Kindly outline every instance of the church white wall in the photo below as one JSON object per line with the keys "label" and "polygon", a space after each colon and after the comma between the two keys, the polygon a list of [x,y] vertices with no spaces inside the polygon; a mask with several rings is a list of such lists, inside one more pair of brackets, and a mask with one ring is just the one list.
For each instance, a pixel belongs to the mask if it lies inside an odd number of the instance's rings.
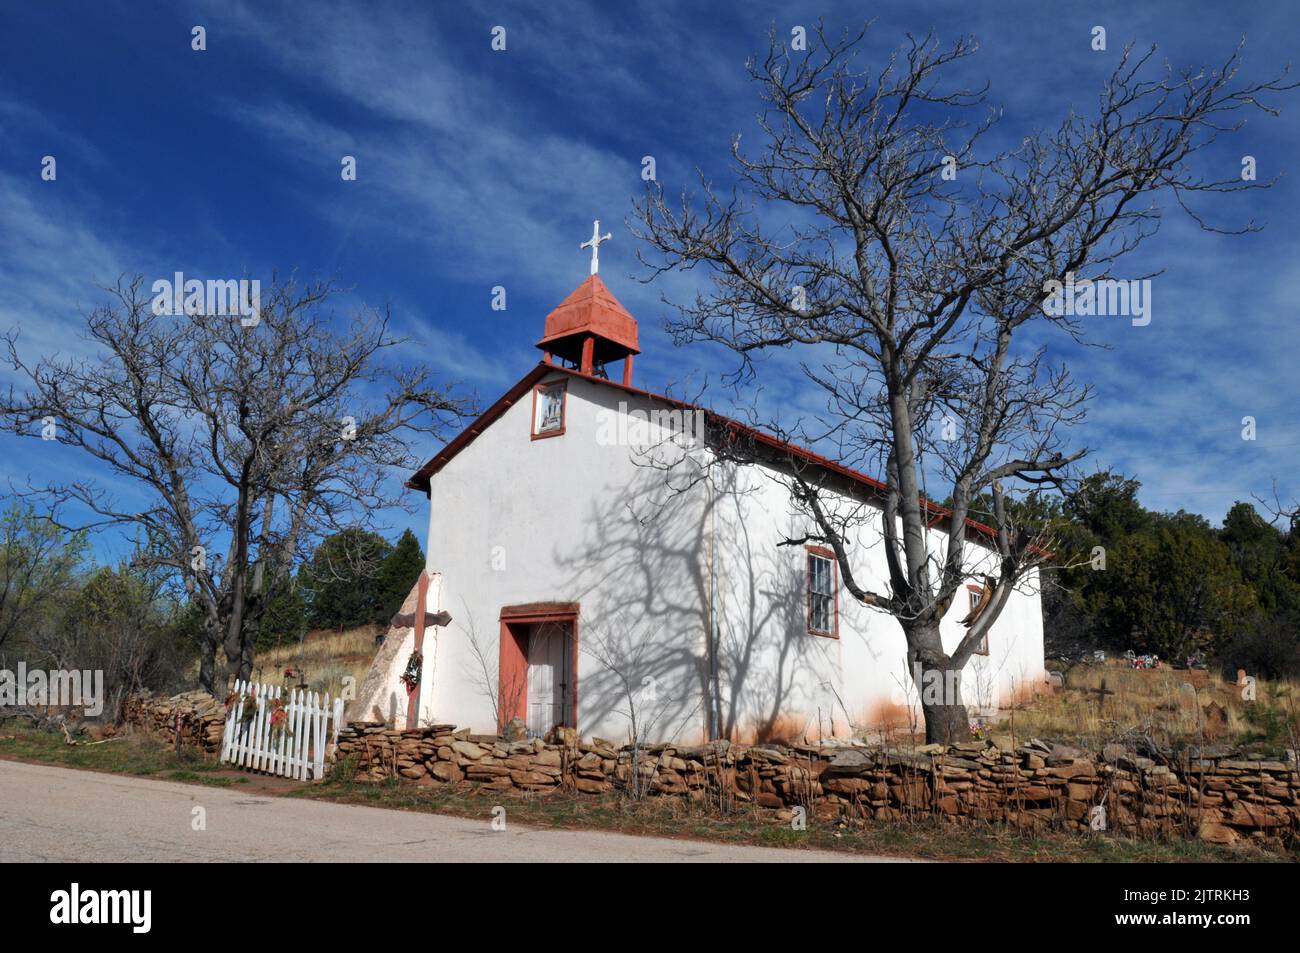
{"label": "church white wall", "polygon": [[427,568],[443,573],[443,606],[454,618],[427,652],[420,720],[490,730],[496,722],[473,641],[482,647],[491,679],[497,678],[500,613],[503,606],[542,602],[580,602],[578,676],[579,734],[621,740],[629,734],[628,703],[622,677],[641,688],[633,702],[658,736],[698,739],[702,729],[704,573],[703,504],[699,491],[667,492],[662,471],[637,465],[642,456],[621,445],[601,442],[601,413],[616,414],[621,400],[633,408],[648,406],[644,401],[611,388],[568,377],[565,434],[545,439],[530,440],[532,398],[526,395],[432,478]]}
{"label": "church white wall", "polygon": [[[846,735],[883,724],[905,728],[916,695],[905,668],[903,631],[891,617],[859,605],[840,587],[840,639],[809,635],[805,623],[805,554],[802,547],[778,547],[779,540],[806,532],[783,487],[760,467],[713,467],[711,480],[689,485],[680,472],[671,493],[664,472],[644,465],[647,456],[608,438],[620,404],[645,411],[649,402],[613,388],[569,378],[564,436],[530,440],[532,401],[527,395],[433,476],[427,567],[443,573],[442,605],[453,617],[452,625],[426,635],[426,666],[421,698],[421,722],[445,722],[489,732],[496,723],[484,681],[496,678],[501,607],[534,602],[579,602],[578,733],[623,741],[630,733],[625,682],[633,685],[643,738],[698,742],[707,729],[709,538],[717,539],[716,608],[720,633],[717,659],[723,729],[738,740]],[[989,658],[975,657],[962,679],[966,703],[993,705],[1042,680],[1042,617],[1031,577],[1025,591],[1014,594],[991,632]],[[883,590],[886,571],[876,522],[854,548],[855,573],[865,586]],[[944,646],[953,649],[965,631],[957,623],[969,605],[959,597],[943,623]],[[972,571],[979,572],[986,549],[971,544]],[[487,673],[471,647],[476,639],[484,655]],[[945,534],[936,529],[932,545],[941,546]]]}
{"label": "church white wall", "polygon": [[[839,639],[808,634],[806,626],[805,547],[777,547],[781,539],[801,537],[813,529],[810,521],[792,507],[787,489],[767,467],[728,468],[718,506],[721,591],[726,596],[719,606],[722,656],[732,684],[723,721],[739,738],[765,737],[808,738],[857,734],[881,727],[901,728],[922,723],[916,691],[907,670],[905,637],[899,624],[889,615],[859,604],[839,585]],[[994,707],[1042,682],[1043,636],[1036,570],[1013,594],[990,632],[988,657],[976,656],[962,674],[963,701],[972,706]],[[855,580],[868,590],[886,591],[887,568],[875,512],[850,550]],[[968,612],[969,601],[960,593],[940,626],[945,649],[954,650],[966,631],[958,622]],[[994,569],[992,552],[973,542],[966,549],[972,577]],[[946,533],[936,528],[929,539],[933,552],[946,546]]]}

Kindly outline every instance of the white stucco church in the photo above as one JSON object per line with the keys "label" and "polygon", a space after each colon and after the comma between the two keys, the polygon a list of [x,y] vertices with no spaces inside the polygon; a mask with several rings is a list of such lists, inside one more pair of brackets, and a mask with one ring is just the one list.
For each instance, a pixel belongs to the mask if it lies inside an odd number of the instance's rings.
{"label": "white stucco church", "polygon": [[[540,322],[542,360],[408,479],[409,488],[428,495],[427,571],[398,616],[348,715],[410,726],[441,722],[492,734],[511,726],[538,735],[569,727],[581,736],[627,741],[635,730],[642,741],[793,741],[852,736],[920,722],[919,704],[906,667],[904,634],[894,618],[862,606],[842,589],[832,554],[815,546],[778,546],[810,529],[779,479],[782,458],[822,471],[850,499],[877,499],[882,483],[721,416],[635,386],[632,361],[639,352],[637,322],[597,275],[598,225],[590,276]],[[986,709],[1033,690],[1043,679],[1043,626],[1036,576],[1030,575],[1008,603],[963,676],[964,701]],[[711,451],[708,437],[730,432],[773,446],[772,463],[730,463]],[[855,576],[869,589],[885,589],[886,568],[882,546],[864,537],[852,549]],[[979,574],[994,565],[987,528],[971,523],[971,600],[977,599]],[[944,647],[955,648],[970,601],[957,600],[944,620]],[[934,548],[942,544],[944,510],[934,506]]]}

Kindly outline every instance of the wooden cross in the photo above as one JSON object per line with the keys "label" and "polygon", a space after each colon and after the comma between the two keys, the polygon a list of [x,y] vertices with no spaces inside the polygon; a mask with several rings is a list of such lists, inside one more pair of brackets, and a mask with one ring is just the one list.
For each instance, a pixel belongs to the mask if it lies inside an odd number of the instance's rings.
{"label": "wooden cross", "polygon": [[1107,689],[1105,679],[1103,678],[1098,688],[1094,689],[1083,689],[1087,694],[1095,694],[1099,713],[1102,711],[1106,695],[1114,695],[1115,691]]}
{"label": "wooden cross", "polygon": [[[417,583],[417,601],[413,619],[414,627],[414,656],[422,658],[426,619],[426,604],[429,580],[428,573],[422,570]],[[418,725],[418,716],[423,675],[421,671],[419,680],[407,688],[407,712],[406,725],[407,729],[415,729]]]}
{"label": "wooden cross", "polygon": [[593,234],[591,239],[580,244],[580,249],[591,248],[592,252],[591,268],[590,275],[596,275],[598,271],[598,246],[604,242],[612,239],[612,234],[608,233],[602,236],[599,230],[599,220],[593,221]]}

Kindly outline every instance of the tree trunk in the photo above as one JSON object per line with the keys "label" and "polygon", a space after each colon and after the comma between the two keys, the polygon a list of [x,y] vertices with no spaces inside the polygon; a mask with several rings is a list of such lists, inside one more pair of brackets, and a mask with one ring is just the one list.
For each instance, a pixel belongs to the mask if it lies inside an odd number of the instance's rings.
{"label": "tree trunk", "polygon": [[237,632],[234,636],[228,635],[223,642],[223,651],[225,658],[225,675],[228,680],[243,679],[242,669],[243,659],[243,639]]}
{"label": "tree trunk", "polygon": [[943,744],[948,745],[968,740],[970,731],[967,709],[959,700],[956,704],[921,705],[925,723],[927,744]]}
{"label": "tree trunk", "polygon": [[250,626],[246,626],[243,637],[239,670],[239,678],[250,681],[253,672],[254,656],[257,633],[257,623]]}
{"label": "tree trunk", "polygon": [[908,642],[912,677],[918,693],[925,725],[927,744],[954,744],[968,739],[970,730],[966,706],[962,703],[960,669],[953,666],[948,655],[944,653],[937,625],[919,625],[905,629]]}
{"label": "tree trunk", "polygon": [[199,680],[202,688],[215,696],[220,693],[216,684],[216,653],[219,640],[213,624],[205,617],[200,636],[200,655]]}

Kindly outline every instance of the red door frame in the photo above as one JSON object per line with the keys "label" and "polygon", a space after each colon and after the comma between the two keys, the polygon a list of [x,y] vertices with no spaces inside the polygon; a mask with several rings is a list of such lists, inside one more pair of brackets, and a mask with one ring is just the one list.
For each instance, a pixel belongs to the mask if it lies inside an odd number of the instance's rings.
{"label": "red door frame", "polygon": [[[497,727],[500,732],[514,716],[527,721],[527,702],[528,634],[530,625],[548,622],[569,624],[571,635],[569,667],[569,721],[571,727],[577,728],[578,699],[579,603],[549,602],[527,604],[503,607],[500,614],[500,635],[498,699],[502,724]],[[510,711],[506,707],[514,693],[513,685],[520,686]]]}

